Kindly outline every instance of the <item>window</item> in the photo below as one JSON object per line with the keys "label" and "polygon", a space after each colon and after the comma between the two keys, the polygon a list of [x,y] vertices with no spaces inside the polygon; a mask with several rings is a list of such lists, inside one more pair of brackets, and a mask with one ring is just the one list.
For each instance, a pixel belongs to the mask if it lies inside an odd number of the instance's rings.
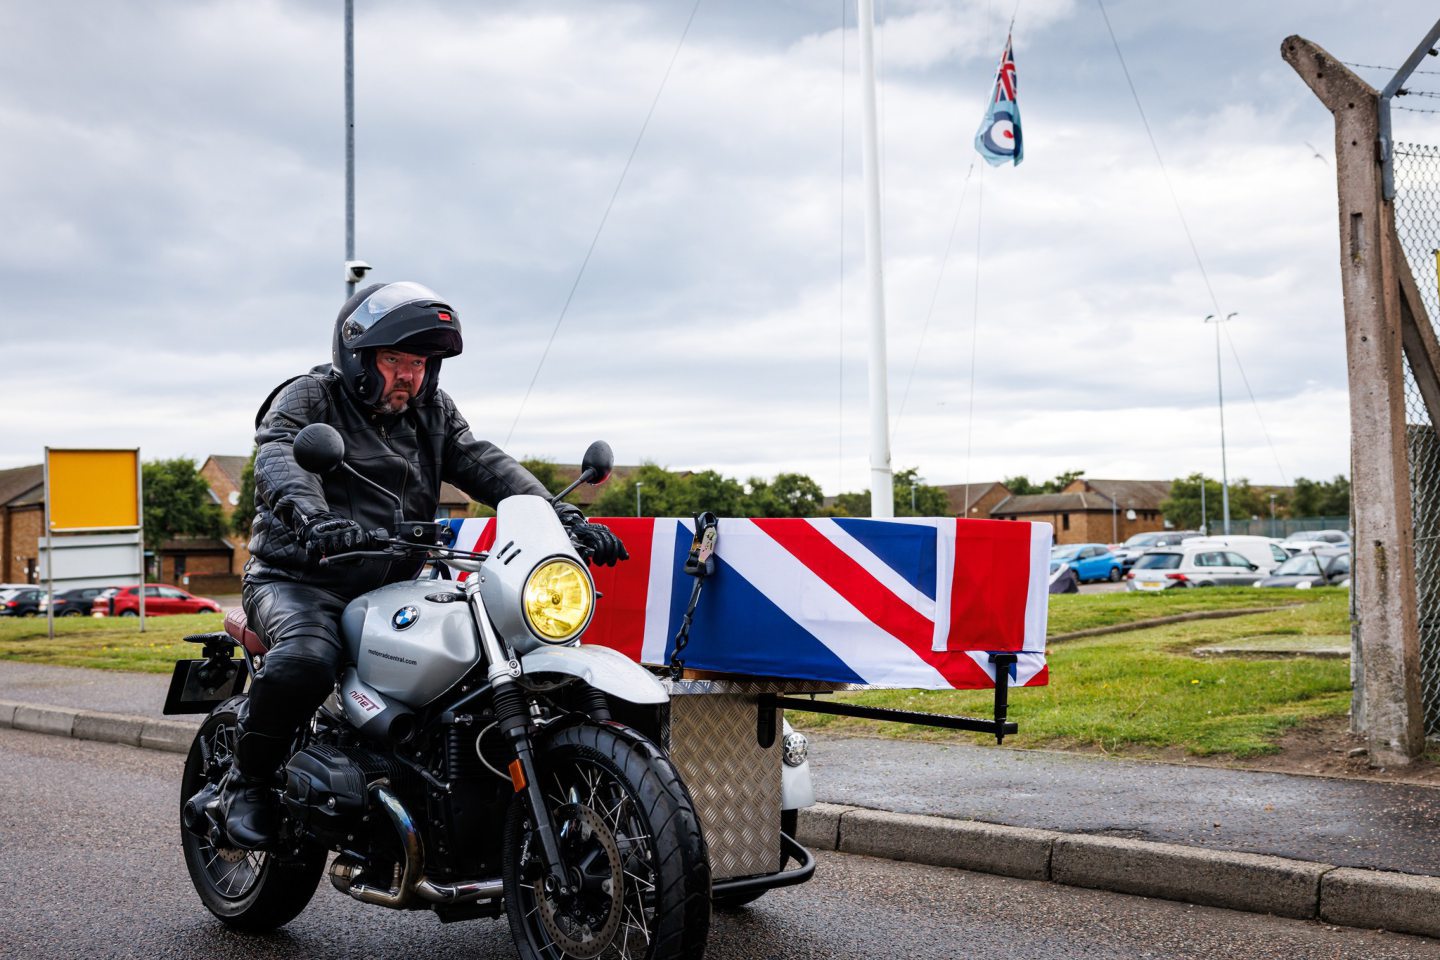
{"label": "window", "polygon": [[175,588],[167,587],[163,587],[159,589],[159,596],[163,598],[172,599],[188,599],[187,595],[183,592]]}
{"label": "window", "polygon": [[1068,531],[1070,528],[1070,516],[1067,512],[1067,514],[1062,515],[1062,529]]}
{"label": "window", "polygon": [[1213,552],[1201,553],[1197,555],[1195,561],[1196,567],[1217,567],[1223,565],[1222,554]]}
{"label": "window", "polygon": [[1140,570],[1149,569],[1161,570],[1176,569],[1180,566],[1182,555],[1177,553],[1164,553],[1152,552],[1141,555],[1134,564],[1134,569]]}
{"label": "window", "polygon": [[1337,557],[1328,570],[1328,575],[1333,576],[1345,575],[1346,576],[1350,575],[1351,569],[1350,555],[1342,555]]}
{"label": "window", "polygon": [[1282,563],[1289,558],[1289,554],[1277,545],[1272,543],[1268,545],[1273,557],[1277,562]]}
{"label": "window", "polygon": [[156,598],[161,597],[160,588],[155,586],[146,586],[144,590],[144,594],[146,598]]}
{"label": "window", "polygon": [[1250,566],[1250,561],[1241,555],[1232,552],[1225,553],[1226,565],[1247,568]]}

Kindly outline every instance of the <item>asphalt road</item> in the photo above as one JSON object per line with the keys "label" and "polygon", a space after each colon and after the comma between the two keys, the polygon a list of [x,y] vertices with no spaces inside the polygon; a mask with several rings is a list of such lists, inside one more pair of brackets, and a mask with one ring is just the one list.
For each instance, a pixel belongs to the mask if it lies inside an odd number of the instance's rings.
{"label": "asphalt road", "polygon": [[[191,890],[174,838],[180,756],[0,729],[0,931],[0,958],[138,957],[290,958],[353,955],[371,958],[511,958],[514,954],[503,922],[486,920],[443,926],[429,913],[395,913],[349,901],[324,884],[307,911],[281,933],[259,938],[230,934],[204,912]],[[712,960],[910,958],[1230,958],[1234,960],[1440,958],[1440,942],[929,867],[837,854],[822,854],[814,882],[771,894],[748,910],[715,916],[707,956]]]}

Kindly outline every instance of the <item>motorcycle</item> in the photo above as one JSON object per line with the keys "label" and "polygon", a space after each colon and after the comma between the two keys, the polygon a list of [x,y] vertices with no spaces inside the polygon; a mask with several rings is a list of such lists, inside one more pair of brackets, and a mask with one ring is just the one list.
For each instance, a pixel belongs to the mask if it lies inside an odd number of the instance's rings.
{"label": "motorcycle", "polygon": [[[523,960],[702,958],[709,929],[711,882],[707,848],[691,796],[666,753],[640,731],[669,698],[652,673],[612,649],[579,645],[598,598],[589,572],[552,507],[580,483],[604,481],[614,463],[608,445],[597,441],[585,454],[581,477],[553,499],[515,495],[498,504],[498,546],[487,555],[446,545],[443,525],[397,519],[399,537],[376,530],[378,549],[325,557],[325,565],[359,557],[428,558],[435,576],[387,585],[354,599],[341,616],[348,663],[334,692],[298,735],[275,791],[283,820],[280,843],[264,851],[240,850],[225,836],[217,796],[232,765],[237,720],[244,714],[244,682],[263,665],[265,647],[237,610],[226,619],[226,632],[186,638],[203,645],[203,658],[178,662],[165,712],[209,712],[188,753],[181,788],[182,849],[190,876],[204,906],[231,928],[261,932],[286,924],[307,906],[327,865],[333,887],[361,902],[393,909],[433,911],[444,922],[505,915]],[[341,435],[325,424],[301,429],[293,444],[297,464],[317,475],[342,469],[375,487],[346,463]],[[469,577],[442,580],[439,564]],[[237,643],[248,655],[234,660]]]}

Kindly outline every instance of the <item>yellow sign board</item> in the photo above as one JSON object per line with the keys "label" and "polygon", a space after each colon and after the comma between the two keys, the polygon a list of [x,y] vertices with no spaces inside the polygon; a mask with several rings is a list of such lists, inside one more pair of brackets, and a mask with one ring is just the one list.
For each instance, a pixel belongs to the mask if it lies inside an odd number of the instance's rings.
{"label": "yellow sign board", "polygon": [[97,530],[137,527],[141,526],[139,451],[135,449],[46,449],[46,492],[50,529],[54,531]]}

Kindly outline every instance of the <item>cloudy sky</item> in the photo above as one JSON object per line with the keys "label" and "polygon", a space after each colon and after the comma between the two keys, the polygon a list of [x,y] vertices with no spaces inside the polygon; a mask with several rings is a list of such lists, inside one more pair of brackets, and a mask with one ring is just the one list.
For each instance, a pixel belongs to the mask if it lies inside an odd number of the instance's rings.
{"label": "cloudy sky", "polygon": [[[609,439],[621,460],[746,475],[803,470],[832,492],[868,483],[868,421],[857,34],[853,1],[702,0],[524,412],[524,397],[690,16],[692,2],[393,2],[357,0],[357,252],[382,280],[419,279],[452,300],[463,321],[468,349],[441,378],[477,431],[518,454],[574,461],[593,437]],[[1222,345],[1230,476],[1270,483],[1349,472],[1331,118],[1278,55],[1282,38],[1296,32],[1354,63],[1396,66],[1432,25],[1433,4],[1352,0],[1182,3],[1110,0],[1105,5],[1165,163],[1158,165],[1095,0],[1021,0],[1014,29],[1026,157],[1021,167],[985,168],[971,148],[1013,5],[977,0],[878,0],[892,458],[935,484],[1081,469],[1096,477],[1164,478],[1220,468],[1214,333],[1205,314],[1238,312]],[[328,359],[331,325],[344,291],[343,4],[338,0],[74,0],[0,6],[0,327],[7,385],[0,420],[0,468],[38,462],[45,446],[140,446],[145,458],[249,453],[254,407],[278,381]],[[1440,114],[1399,112],[1399,138],[1440,143]],[[1210,280],[1207,290],[1166,183],[1167,173]],[[1413,86],[1440,91],[1440,75],[1424,75]],[[1388,74],[1358,70],[1379,87]]]}

